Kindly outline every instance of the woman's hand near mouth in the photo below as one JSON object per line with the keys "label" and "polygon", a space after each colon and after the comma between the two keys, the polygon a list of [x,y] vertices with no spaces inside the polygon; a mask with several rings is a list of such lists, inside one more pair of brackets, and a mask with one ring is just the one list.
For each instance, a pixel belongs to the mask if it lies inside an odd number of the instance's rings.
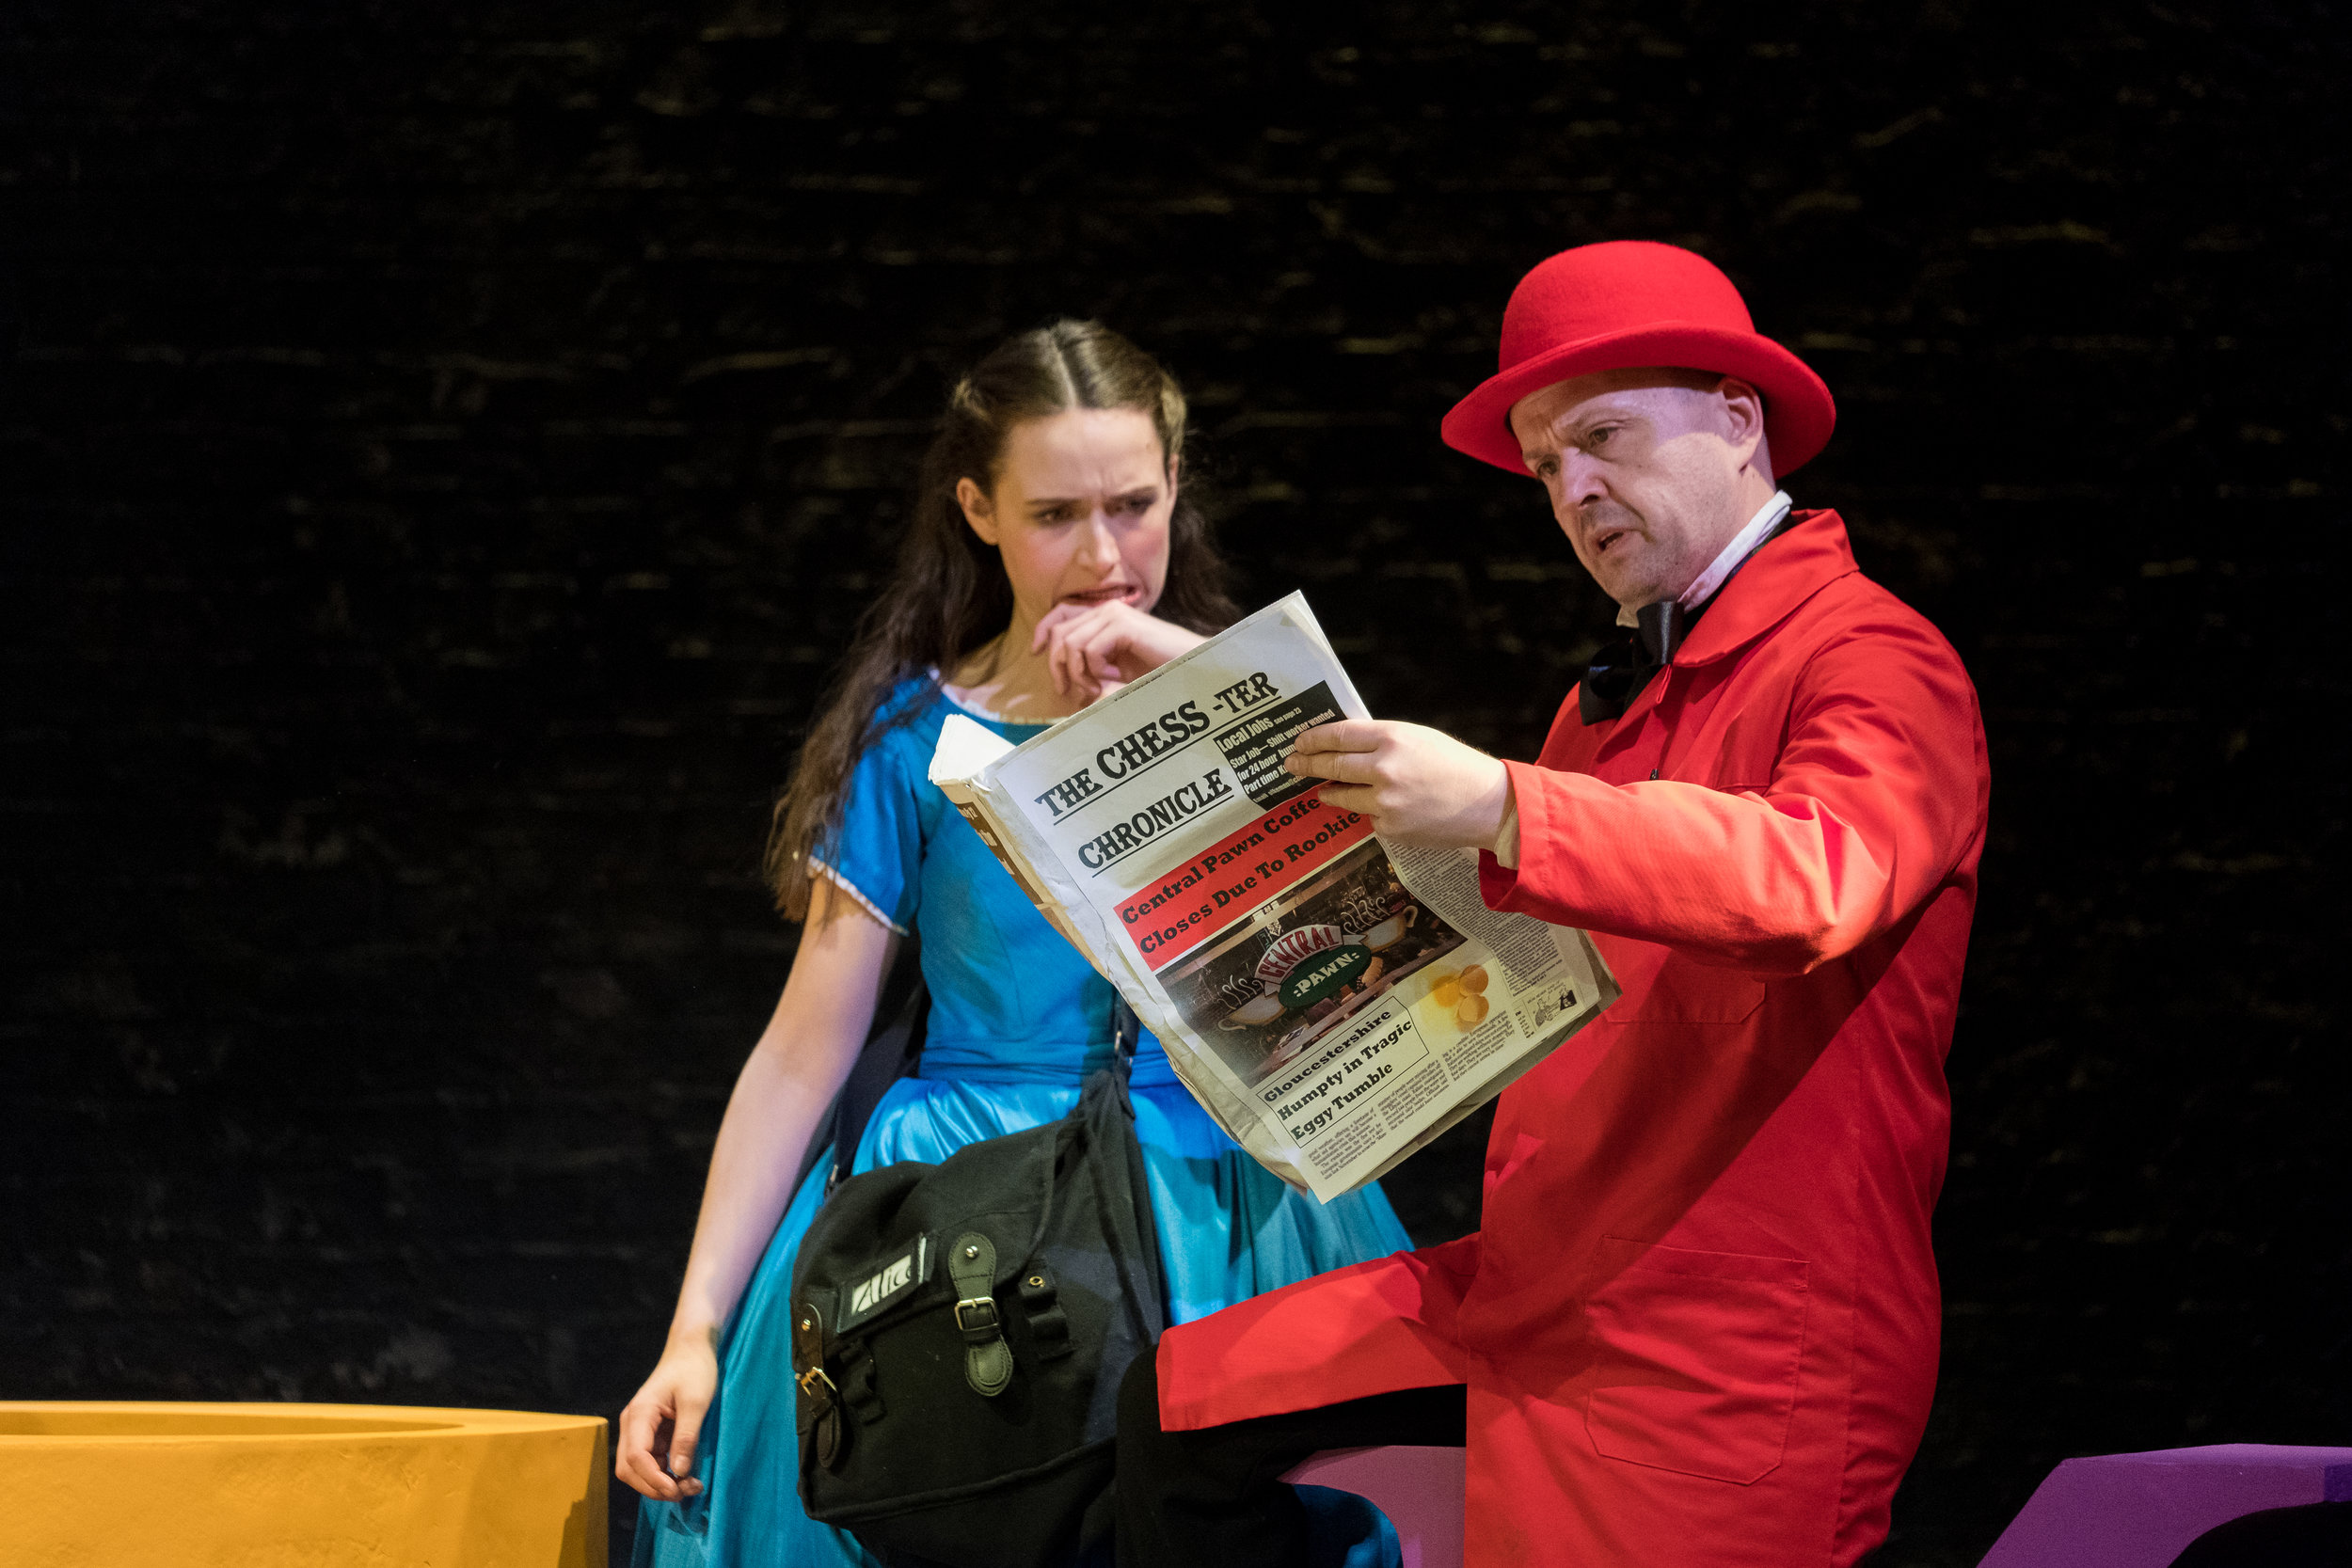
{"label": "woman's hand near mouth", "polygon": [[1120,597],[1098,599],[1089,594],[1067,596],[1039,620],[1029,651],[1044,652],[1056,691],[1065,696],[1074,690],[1094,700],[1206,641],[1202,636],[1151,615]]}

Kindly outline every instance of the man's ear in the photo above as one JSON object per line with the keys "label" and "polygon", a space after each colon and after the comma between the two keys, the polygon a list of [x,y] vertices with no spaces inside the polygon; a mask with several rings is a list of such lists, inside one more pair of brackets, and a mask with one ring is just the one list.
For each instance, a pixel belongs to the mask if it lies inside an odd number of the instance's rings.
{"label": "man's ear", "polygon": [[1725,375],[1717,389],[1723,399],[1726,423],[1725,437],[1739,453],[1743,467],[1754,461],[1765,436],[1764,409],[1762,396],[1754,386],[1737,377]]}
{"label": "man's ear", "polygon": [[1002,541],[991,497],[973,480],[967,477],[958,480],[955,496],[968,525],[983,542],[993,546],[999,546]]}

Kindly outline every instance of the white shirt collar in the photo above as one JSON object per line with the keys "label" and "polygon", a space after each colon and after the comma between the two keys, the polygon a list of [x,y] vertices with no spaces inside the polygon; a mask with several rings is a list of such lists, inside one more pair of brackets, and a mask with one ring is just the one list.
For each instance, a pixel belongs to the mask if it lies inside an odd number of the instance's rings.
{"label": "white shirt collar", "polygon": [[[1776,491],[1689,587],[1677,598],[1677,603],[1687,609],[1703,605],[1792,510],[1793,502],[1785,491]],[[1620,626],[1631,627],[1637,625],[1635,610],[1621,608],[1615,621]]]}

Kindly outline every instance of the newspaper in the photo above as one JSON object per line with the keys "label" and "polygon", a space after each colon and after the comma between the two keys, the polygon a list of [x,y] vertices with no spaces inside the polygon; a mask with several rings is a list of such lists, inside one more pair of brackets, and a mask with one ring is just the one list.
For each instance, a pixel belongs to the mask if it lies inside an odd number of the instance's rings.
{"label": "newspaper", "polygon": [[1326,1201],[1384,1173],[1525,1072],[1617,997],[1617,984],[1584,932],[1488,910],[1479,895],[1476,852],[1418,848],[1379,840],[1369,817],[1337,808],[1281,765],[1304,729],[1367,711],[1301,594],[1292,594],[1017,747],[960,715],[946,720],[930,773],[1045,916],[1122,993],[1161,1041],[1182,1083],[1245,1149],[1285,1181]]}

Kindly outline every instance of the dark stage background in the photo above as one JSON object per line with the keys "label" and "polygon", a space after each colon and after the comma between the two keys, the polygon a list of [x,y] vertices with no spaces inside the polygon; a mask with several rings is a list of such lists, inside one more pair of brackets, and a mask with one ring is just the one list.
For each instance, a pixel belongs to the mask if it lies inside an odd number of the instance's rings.
{"label": "dark stage background", "polygon": [[[2320,4],[1675,7],[1371,5],[1326,26],[1288,5],[402,4],[17,2],[7,9],[0,190],[23,340],[0,415],[0,618],[7,653],[0,1393],[20,1397],[291,1398],[618,1410],[658,1351],[720,1106],[793,952],[755,878],[766,810],[819,684],[887,558],[913,458],[950,371],[1053,312],[1098,313],[1166,357],[1195,394],[1206,475],[1252,602],[1305,586],[1375,706],[1526,756],[1607,618],[1529,486],[1441,449],[1437,417],[1487,369],[1508,287],[1546,252],[1600,237],[1665,237],[1713,255],[1840,397],[1838,439],[1792,488],[1846,513],[1866,566],[1943,626],[1980,683],[1996,764],[1995,826],[1952,1072],[1958,1120],[1939,1236],[1949,1304],[1944,1387],[1885,1562],[1972,1563],[2050,1465],[2069,1454],[2233,1440],[2352,1442],[2340,968],[2344,674],[2330,634],[2344,497],[2344,25]],[[1478,1139],[1459,1136],[1390,1184],[1424,1241],[1472,1224]]]}

